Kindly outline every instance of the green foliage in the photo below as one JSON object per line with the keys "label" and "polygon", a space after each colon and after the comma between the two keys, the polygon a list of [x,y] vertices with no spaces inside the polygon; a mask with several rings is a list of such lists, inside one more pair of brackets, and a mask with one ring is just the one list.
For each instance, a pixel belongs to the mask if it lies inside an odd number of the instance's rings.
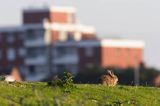
{"label": "green foliage", "polygon": [[87,84],[78,84],[76,85],[76,89],[72,89],[72,92],[70,93],[63,92],[61,87],[57,87],[53,88],[54,87],[46,86],[48,84],[39,82],[31,83],[26,82],[9,84],[5,82],[0,82],[0,102],[1,106],[6,106],[10,105],[19,106],[53,106],[51,105],[58,106],[123,106],[159,106],[160,102],[159,96],[160,92],[160,88],[148,87],[121,86],[111,87],[106,87],[101,85]]}
{"label": "green foliage", "polygon": [[74,86],[73,83],[73,78],[72,74],[68,72],[64,72],[64,75],[63,86],[68,88],[72,88]]}
{"label": "green foliage", "polygon": [[66,92],[71,90],[68,89],[71,89],[75,87],[73,81],[73,75],[72,74],[68,72],[64,72],[63,77],[62,79],[61,79],[57,77],[51,81],[47,83],[49,84],[48,85],[56,87],[60,87],[64,88],[64,92],[65,90]]}
{"label": "green foliage", "polygon": [[134,71],[136,71],[132,68],[129,68],[125,69],[121,70],[123,69],[115,69],[114,72],[117,76],[119,80],[118,81],[119,84],[124,85],[134,85]]}
{"label": "green foliage", "polygon": [[[110,69],[115,73],[116,76],[117,74],[118,80],[118,84],[123,85],[134,85],[134,75],[135,69],[130,67],[129,67],[125,69],[116,68],[108,67],[105,69],[103,68],[94,66],[94,67],[79,71],[77,75],[75,76],[74,81],[74,82],[79,83],[90,83],[95,84],[100,82],[100,76],[106,73],[106,69]],[[160,75],[160,70],[158,70],[154,68],[146,67],[142,64],[141,66],[140,64],[139,71],[139,79],[140,85],[147,86],[154,86],[153,80],[154,82],[155,77],[157,77],[157,75]]]}
{"label": "green foliage", "polygon": [[0,81],[4,81],[5,80],[5,76],[0,76]]}
{"label": "green foliage", "polygon": [[153,85],[153,81],[156,76],[160,74],[160,71],[154,68],[142,68],[144,69],[140,68],[140,84],[143,85],[148,85],[152,86]]}

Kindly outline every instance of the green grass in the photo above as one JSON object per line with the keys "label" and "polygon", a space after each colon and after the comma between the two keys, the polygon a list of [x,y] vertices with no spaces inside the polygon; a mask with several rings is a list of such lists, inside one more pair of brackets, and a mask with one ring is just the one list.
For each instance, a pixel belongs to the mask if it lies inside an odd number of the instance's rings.
{"label": "green grass", "polygon": [[138,87],[126,86],[108,87],[100,85],[93,85],[85,84],[79,85],[77,83],[76,88],[75,88],[67,90],[60,88],[56,88],[47,86],[47,83],[29,83],[25,82],[20,84],[21,83],[17,83],[9,84],[4,82],[0,82],[0,106],[11,105],[21,106],[22,105],[31,106],[29,105],[50,106],[61,106],[62,104],[66,106],[98,106],[96,105],[103,106],[122,106],[120,105],[127,106],[159,106],[160,104],[160,88],[148,87]]}

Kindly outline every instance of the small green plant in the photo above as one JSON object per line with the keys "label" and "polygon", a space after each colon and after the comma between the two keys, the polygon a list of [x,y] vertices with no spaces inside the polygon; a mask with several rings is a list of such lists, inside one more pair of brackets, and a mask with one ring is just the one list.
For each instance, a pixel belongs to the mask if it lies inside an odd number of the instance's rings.
{"label": "small green plant", "polygon": [[68,72],[64,72],[64,76],[63,85],[64,87],[68,87],[72,88],[74,86],[73,83],[73,78],[72,74]]}
{"label": "small green plant", "polygon": [[64,72],[63,77],[62,79],[58,78],[58,76],[55,77],[52,81],[48,82],[48,85],[51,86],[57,87],[61,87],[65,88],[65,91],[67,91],[72,88],[74,88],[73,77],[73,75],[72,74],[68,72]]}
{"label": "small green plant", "polygon": [[68,72],[64,72],[64,76],[63,85],[64,89],[63,90],[64,92],[69,93],[74,89],[72,88],[75,88],[73,81],[73,75],[72,74]]}

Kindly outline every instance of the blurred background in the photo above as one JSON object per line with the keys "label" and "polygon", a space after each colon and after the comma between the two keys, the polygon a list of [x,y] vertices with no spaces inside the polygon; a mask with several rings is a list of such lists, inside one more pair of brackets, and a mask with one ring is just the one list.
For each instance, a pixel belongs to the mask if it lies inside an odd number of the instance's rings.
{"label": "blurred background", "polygon": [[22,1],[16,0],[12,1],[6,0],[1,2],[0,7],[0,11],[1,15],[0,20],[0,70],[1,74],[8,74],[16,77],[19,76],[19,80],[36,81],[46,81],[53,77],[56,74],[60,74],[65,71],[69,71],[75,75],[75,81],[78,83],[98,83],[98,77],[104,73],[106,69],[113,69],[120,79],[119,84],[131,84],[154,85],[158,86],[160,82],[159,73],[160,63],[159,65],[160,51],[158,48],[159,43],[158,38],[159,33],[160,15],[158,12],[160,8],[158,5],[160,2],[157,0],[153,1],[149,0],[136,0],[132,1],[124,0],[103,0],[99,1],[83,0],[68,0],[70,1],[62,0],[34,0]]}

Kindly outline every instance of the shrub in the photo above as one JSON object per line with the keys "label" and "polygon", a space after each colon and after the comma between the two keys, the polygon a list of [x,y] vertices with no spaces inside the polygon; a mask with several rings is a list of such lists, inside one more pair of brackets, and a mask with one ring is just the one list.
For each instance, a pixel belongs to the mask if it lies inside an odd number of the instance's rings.
{"label": "shrub", "polygon": [[61,87],[65,88],[65,90],[69,89],[74,88],[73,77],[73,75],[72,74],[68,72],[64,72],[63,74],[63,78],[61,79],[56,76],[56,78],[55,78],[51,81],[48,82],[48,85],[51,86],[57,87]]}
{"label": "shrub", "polygon": [[73,85],[73,75],[72,74],[68,72],[64,72],[64,76],[63,85],[65,87],[71,87],[72,89]]}

